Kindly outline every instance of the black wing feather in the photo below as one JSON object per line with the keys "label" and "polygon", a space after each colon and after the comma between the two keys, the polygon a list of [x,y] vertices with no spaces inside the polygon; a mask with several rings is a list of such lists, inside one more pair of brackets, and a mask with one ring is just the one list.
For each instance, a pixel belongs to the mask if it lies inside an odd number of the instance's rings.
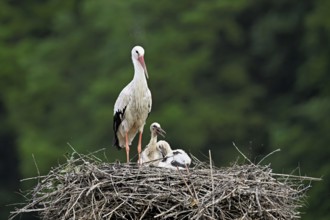
{"label": "black wing feather", "polygon": [[[183,164],[173,158],[172,162],[171,160],[171,165],[175,167],[179,167],[186,168],[186,164]],[[174,157],[174,155],[176,155],[181,154],[181,153],[177,151],[173,151],[172,153],[174,154],[171,156],[164,156],[163,154],[164,159],[163,157],[162,162],[165,162],[165,164],[170,157]]]}
{"label": "black wing feather", "polygon": [[179,167],[186,168],[186,165],[178,162],[179,161],[174,160],[171,162],[171,166],[172,165],[175,167]]}
{"label": "black wing feather", "polygon": [[119,144],[119,140],[117,136],[117,132],[120,125],[123,119],[124,114],[126,109],[126,105],[123,110],[117,110],[114,115],[113,120],[113,127],[114,135],[113,146],[118,147],[116,148],[121,149],[120,145]]}

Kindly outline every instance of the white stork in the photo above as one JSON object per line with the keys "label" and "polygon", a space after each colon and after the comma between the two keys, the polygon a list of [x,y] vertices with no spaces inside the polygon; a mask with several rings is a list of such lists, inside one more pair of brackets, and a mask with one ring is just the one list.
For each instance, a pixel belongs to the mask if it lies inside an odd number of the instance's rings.
{"label": "white stork", "polygon": [[142,152],[141,155],[141,160],[138,162],[141,164],[145,163],[148,165],[152,165],[157,166],[157,165],[163,157],[162,152],[159,150],[157,140],[157,136],[160,135],[164,137],[164,136],[166,133],[161,127],[159,123],[155,122],[151,124],[150,128],[151,134],[151,138],[149,143],[146,147]]}
{"label": "white stork", "polygon": [[188,167],[191,163],[191,159],[187,154],[186,152],[181,149],[178,149],[172,150],[169,144],[165,141],[158,141],[157,146],[162,154],[164,159],[160,161],[156,166],[161,167],[173,169],[184,169]]}
{"label": "white stork", "polygon": [[114,116],[113,120],[114,140],[114,146],[120,148],[125,148],[126,150],[127,164],[129,161],[129,147],[132,141],[139,131],[139,137],[137,151],[140,159],[142,137],[143,129],[147,118],[151,110],[152,102],[151,93],[148,87],[147,82],[148,75],[146,66],[144,60],[144,49],[140,46],[135,46],[131,52],[132,61],[134,66],[134,76],[132,81],[122,90],[117,99],[114,106]]}

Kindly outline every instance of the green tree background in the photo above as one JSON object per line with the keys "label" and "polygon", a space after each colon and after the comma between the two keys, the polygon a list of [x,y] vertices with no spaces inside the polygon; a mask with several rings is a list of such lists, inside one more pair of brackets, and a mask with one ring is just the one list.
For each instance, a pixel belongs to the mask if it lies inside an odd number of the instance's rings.
{"label": "green tree background", "polygon": [[[104,148],[110,161],[117,159],[124,161],[124,152],[112,148],[112,118],[114,102],[120,91],[134,77],[129,50],[137,43],[146,49],[145,58],[150,78],[149,84],[153,97],[153,108],[145,128],[144,143],[149,139],[149,125],[157,120],[167,132],[167,139],[173,146],[182,148],[203,160],[210,148],[217,166],[229,166],[239,155],[232,145],[233,140],[252,160],[258,161],[268,153],[278,148],[282,151],[267,159],[264,163],[271,163],[275,171],[289,173],[299,166],[301,175],[323,177],[324,181],[313,184],[313,188],[308,192],[307,207],[303,209],[303,219],[330,219],[330,164],[327,160],[330,156],[330,121],[328,117],[330,110],[330,12],[330,1],[322,0],[292,1],[278,0],[261,1],[228,0],[188,1],[149,1],[145,0],[109,1],[69,0],[65,1],[5,0],[0,2],[0,158],[0,219],[6,219],[13,207],[5,205],[22,201],[22,197],[16,193],[21,188],[32,187],[19,179],[38,175],[31,154],[35,157],[41,174],[46,174],[50,168],[65,160],[64,154],[71,151],[68,142],[79,152],[85,153]],[[132,154],[136,153],[135,144],[132,145]],[[22,219],[33,219],[29,215]]]}

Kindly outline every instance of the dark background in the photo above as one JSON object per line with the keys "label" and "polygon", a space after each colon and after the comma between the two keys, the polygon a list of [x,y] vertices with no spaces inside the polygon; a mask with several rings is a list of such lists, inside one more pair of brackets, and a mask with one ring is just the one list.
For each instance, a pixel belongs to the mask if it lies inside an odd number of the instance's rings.
{"label": "dark background", "polygon": [[[330,0],[290,0],[246,1],[242,0],[200,1],[166,1],[128,0],[124,1],[56,0],[5,0],[0,2],[0,171],[0,219],[6,219],[14,206],[7,205],[24,201],[18,190],[30,188],[36,183],[32,181],[20,182],[20,179],[39,175],[32,157],[33,154],[41,174],[47,174],[51,167],[65,161],[64,155],[71,152],[68,142],[80,153],[88,153],[105,147],[107,158],[111,161],[118,159],[125,162],[125,153],[112,147],[112,119],[114,102],[121,90],[134,76],[130,53],[133,46],[140,45],[146,49],[145,59],[150,77],[148,83],[153,96],[153,107],[145,128],[144,144],[148,143],[150,123],[158,121],[167,132],[166,140],[176,148],[184,149],[202,160],[207,160],[208,150],[212,150],[213,158],[217,166],[228,166],[240,156],[233,146],[232,141],[253,161],[258,162],[266,155],[279,147],[281,151],[264,160],[263,164],[270,164],[275,172],[290,173],[296,168],[295,174],[322,177],[322,182],[313,183],[313,187],[308,193],[303,219],[330,219],[329,161],[330,153],[330,121],[328,116],[330,109],[330,12]],[[131,155],[136,155],[136,142],[132,146]],[[28,214],[21,219],[30,219]]]}

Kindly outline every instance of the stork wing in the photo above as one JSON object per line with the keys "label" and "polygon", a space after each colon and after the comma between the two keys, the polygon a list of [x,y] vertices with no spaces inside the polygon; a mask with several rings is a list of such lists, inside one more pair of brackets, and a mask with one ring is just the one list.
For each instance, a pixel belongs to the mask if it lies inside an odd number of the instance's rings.
{"label": "stork wing", "polygon": [[124,114],[127,106],[131,99],[130,91],[131,83],[130,83],[122,90],[117,99],[115,103],[114,110],[113,124],[114,138],[114,146],[117,146],[115,147],[120,148],[118,139],[117,134],[118,129],[123,119]]}
{"label": "stork wing", "polygon": [[172,166],[177,167],[185,168],[187,166],[183,163],[181,162],[183,161],[172,160],[171,163]]}
{"label": "stork wing", "polygon": [[148,104],[148,114],[150,114],[152,106],[152,98],[150,90],[148,88],[146,95],[146,97],[149,103]]}
{"label": "stork wing", "polygon": [[175,149],[177,150],[173,150],[173,155],[174,161],[173,159],[172,164],[175,160],[178,163],[183,164],[185,166],[187,164],[189,166],[191,162],[191,158],[189,157],[187,153],[180,149]]}
{"label": "stork wing", "polygon": [[127,106],[131,99],[131,83],[129,83],[120,93],[115,103],[114,108],[114,115],[115,115],[117,111],[121,111]]}

